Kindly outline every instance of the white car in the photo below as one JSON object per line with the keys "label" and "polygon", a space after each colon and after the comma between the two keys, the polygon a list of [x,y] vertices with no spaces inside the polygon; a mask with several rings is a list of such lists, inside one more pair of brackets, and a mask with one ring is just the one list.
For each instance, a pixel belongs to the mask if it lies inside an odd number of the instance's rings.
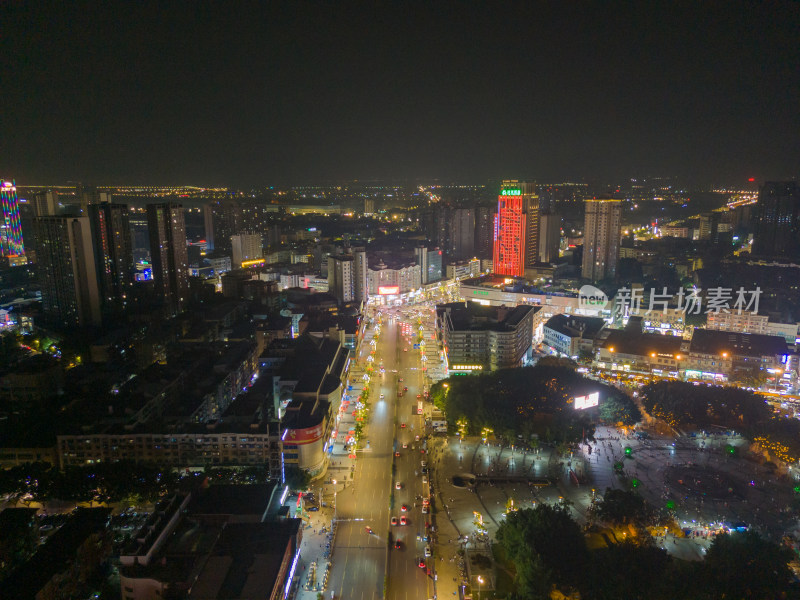
{"label": "white car", "polygon": [[384,394],[380,394],[380,398],[382,401],[385,397],[385,395]]}
{"label": "white car", "polygon": [[398,490],[402,489],[402,484],[400,482],[396,482],[395,487],[396,490]]}
{"label": "white car", "polygon": [[425,558],[426,557],[430,557],[432,556],[432,552],[431,551],[430,546],[425,546],[424,551]]}

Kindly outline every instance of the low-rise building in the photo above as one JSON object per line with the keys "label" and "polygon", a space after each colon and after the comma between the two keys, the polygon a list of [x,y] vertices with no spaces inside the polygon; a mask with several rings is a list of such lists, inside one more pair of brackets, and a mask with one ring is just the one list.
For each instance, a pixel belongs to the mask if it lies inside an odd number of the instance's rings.
{"label": "low-rise building", "polygon": [[773,374],[780,373],[787,369],[790,352],[784,337],[755,334],[750,334],[704,329],[696,329],[691,339],[688,358],[685,368],[687,378],[708,379],[732,379],[747,374],[756,374],[760,372]]}
{"label": "low-rise building", "polygon": [[652,333],[644,333],[628,330],[612,330],[599,346],[596,353],[596,366],[601,369],[616,371],[629,371],[678,376],[679,370],[683,368],[687,360],[687,343],[682,337]]}
{"label": "low-rise building", "polygon": [[605,321],[601,318],[560,314],[550,318],[543,326],[543,342],[558,354],[574,358],[579,357],[581,353],[592,353],[595,341],[605,327]]}
{"label": "low-rise building", "polygon": [[522,366],[530,360],[532,349],[534,314],[538,309],[532,306],[500,307],[491,307],[473,303],[451,303],[436,306],[437,334],[446,356],[449,370],[457,372],[472,372],[478,370],[493,370]]}
{"label": "low-rise building", "polygon": [[56,444],[60,468],[80,466],[101,462],[131,461],[155,464],[166,467],[180,467],[269,465],[270,477],[281,482],[283,475],[282,445],[279,427],[263,423],[221,422],[207,426],[202,425],[163,427],[156,425],[141,425],[133,429],[119,426],[94,426],[95,431],[83,431],[79,433],[58,435]]}
{"label": "low-rise building", "polygon": [[270,484],[265,485],[215,486],[168,498],[160,502],[146,524],[136,533],[120,555],[120,586],[122,600],[160,600],[164,598],[189,598],[208,599],[225,598],[278,600],[288,596],[296,571],[302,538],[301,520],[282,518],[276,510],[285,491]]}
{"label": "low-rise building", "polygon": [[78,598],[99,567],[111,553],[111,544],[106,531],[107,524],[111,508],[80,508],[68,518],[65,524],[52,534],[30,559],[14,571],[0,583],[0,597],[6,600],[44,600],[54,598]]}
{"label": "low-rise building", "polygon": [[479,276],[481,272],[481,260],[474,258],[470,260],[454,262],[446,265],[446,279],[453,279],[457,278],[461,279]]}

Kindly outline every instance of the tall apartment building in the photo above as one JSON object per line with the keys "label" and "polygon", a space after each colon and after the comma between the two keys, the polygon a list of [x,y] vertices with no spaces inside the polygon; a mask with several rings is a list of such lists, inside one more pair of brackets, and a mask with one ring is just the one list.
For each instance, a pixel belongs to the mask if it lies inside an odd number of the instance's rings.
{"label": "tall apartment building", "polygon": [[535,192],[535,183],[506,180],[501,185],[497,214],[495,221],[493,263],[494,272],[499,275],[506,275],[520,277],[524,276],[526,266],[539,261],[539,221],[538,198]]}
{"label": "tall apartment building", "polygon": [[582,278],[594,281],[598,281],[615,275],[618,261],[621,227],[621,201],[614,199],[598,199],[594,198],[585,200],[585,215]]}
{"label": "tall apartment building", "polygon": [[368,261],[365,247],[358,247],[352,249],[354,260],[354,300],[357,302],[366,302],[369,297],[368,270]]}
{"label": "tall apartment building", "polygon": [[109,313],[118,312],[126,306],[134,271],[134,266],[129,213],[127,205],[107,203],[93,204],[87,207],[94,246],[95,264],[97,270],[99,290],[104,312]]}
{"label": "tall apartment building", "polygon": [[761,188],[757,205],[754,232],[753,255],[781,258],[795,261],[800,260],[800,184],[794,180],[784,182],[766,182]]}
{"label": "tall apartment building", "polygon": [[175,203],[147,204],[147,213],[151,252],[152,270],[157,292],[163,299],[167,307],[174,313],[182,312],[188,299],[188,286],[189,270],[184,211],[182,205]]}
{"label": "tall apartment building", "polygon": [[232,264],[233,268],[241,268],[244,261],[258,259],[263,256],[263,249],[262,238],[260,234],[239,234],[231,236]]}
{"label": "tall apartment building", "polygon": [[0,214],[0,257],[17,257],[25,254],[19,208],[19,202],[15,182],[0,179]]}
{"label": "tall apartment building", "polygon": [[328,281],[329,293],[333,294],[340,303],[350,302],[355,300],[355,258],[351,255],[330,255],[328,262]]}
{"label": "tall apartment building", "polygon": [[59,207],[58,192],[57,190],[50,190],[38,193],[32,198],[33,212],[34,216],[38,217],[43,216],[54,216],[58,214]]}
{"label": "tall apartment building", "polygon": [[101,321],[101,305],[89,217],[51,216],[34,219],[40,283],[42,290],[42,307],[44,315],[50,322],[62,327],[81,327],[99,325]]}
{"label": "tall apartment building", "polygon": [[375,213],[375,200],[371,198],[364,198],[364,215],[371,215]]}
{"label": "tall apartment building", "polygon": [[487,259],[492,258],[493,252],[493,244],[495,219],[497,212],[497,207],[493,206],[478,206],[475,210],[475,255],[481,259]]}
{"label": "tall apartment building", "polygon": [[555,262],[559,257],[559,252],[561,237],[561,216],[550,212],[542,212],[539,216],[539,261],[545,263]]}
{"label": "tall apartment building", "polygon": [[226,253],[232,252],[231,237],[241,232],[244,226],[244,220],[242,208],[238,201],[231,199],[223,199],[211,202],[203,207],[206,238],[208,248]]}
{"label": "tall apartment building", "polygon": [[475,254],[475,211],[471,208],[457,208],[452,210],[451,217],[449,224],[450,234],[450,250],[449,254],[451,259],[460,260],[472,258]]}
{"label": "tall apartment building", "polygon": [[424,285],[442,280],[443,271],[442,260],[443,252],[438,247],[434,248],[428,248],[424,246],[419,246],[415,248],[415,262],[420,267],[421,277],[421,284]]}

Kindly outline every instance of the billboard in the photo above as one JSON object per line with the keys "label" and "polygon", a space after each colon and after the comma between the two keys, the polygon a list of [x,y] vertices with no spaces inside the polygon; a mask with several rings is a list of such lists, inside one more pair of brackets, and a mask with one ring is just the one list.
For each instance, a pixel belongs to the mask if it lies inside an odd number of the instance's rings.
{"label": "billboard", "polygon": [[399,286],[379,286],[378,291],[379,295],[397,295],[401,292]]}
{"label": "billboard", "polygon": [[598,406],[599,402],[599,392],[595,392],[585,396],[579,396],[574,398],[574,409],[584,409],[592,407]]}

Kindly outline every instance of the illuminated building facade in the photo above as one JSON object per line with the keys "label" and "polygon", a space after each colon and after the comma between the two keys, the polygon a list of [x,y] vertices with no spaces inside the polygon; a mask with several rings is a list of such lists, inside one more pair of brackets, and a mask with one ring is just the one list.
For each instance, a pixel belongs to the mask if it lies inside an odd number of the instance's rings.
{"label": "illuminated building facade", "polygon": [[800,260],[800,185],[794,180],[784,182],[766,182],[760,190],[758,202],[756,206],[756,213],[753,248],[754,255],[787,259],[792,261]]}
{"label": "illuminated building facade", "polygon": [[34,223],[36,234],[36,249],[42,295],[42,310],[48,321],[61,327],[83,327],[101,324],[100,296],[89,221],[89,217],[51,216],[35,218]]}
{"label": "illuminated building facade", "polygon": [[95,260],[98,273],[98,279],[103,308],[106,313],[117,313],[126,306],[134,271],[129,209],[126,204],[103,203],[87,205],[94,244]]}
{"label": "illuminated building facade", "polygon": [[148,227],[150,239],[152,266],[156,289],[173,313],[182,311],[188,299],[188,284],[189,272],[184,211],[182,205],[175,203],[147,204]]}
{"label": "illuminated building facade", "polygon": [[493,266],[495,274],[516,277],[524,277],[526,266],[538,262],[539,255],[538,228],[538,197],[535,192],[535,184],[530,182],[520,182],[513,179],[502,182],[500,195],[498,199],[498,210],[495,220]]}
{"label": "illuminated building facade", "polygon": [[0,226],[0,257],[21,256],[25,254],[22,233],[17,192],[15,182],[0,179],[0,208],[2,212]]}

